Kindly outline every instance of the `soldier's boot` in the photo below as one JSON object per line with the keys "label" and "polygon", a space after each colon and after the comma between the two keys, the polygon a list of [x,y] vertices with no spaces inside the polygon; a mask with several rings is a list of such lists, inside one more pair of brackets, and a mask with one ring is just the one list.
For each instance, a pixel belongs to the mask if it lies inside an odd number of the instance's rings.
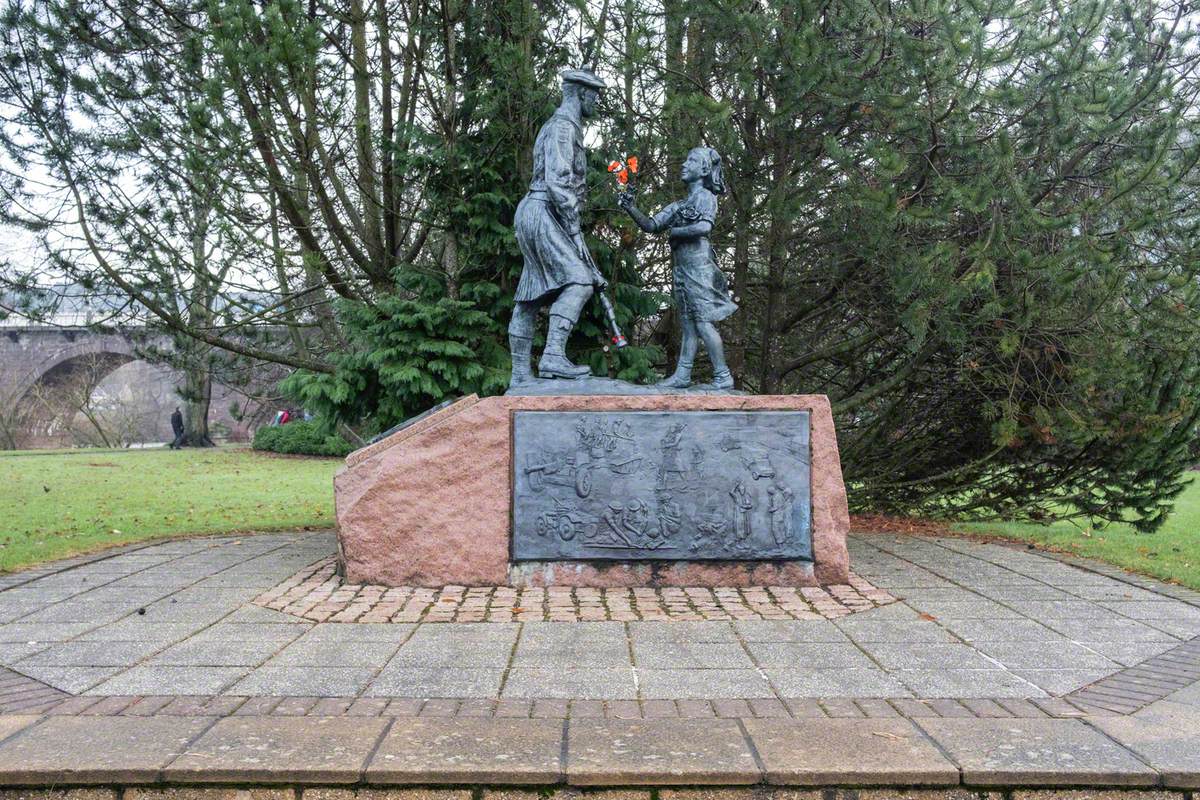
{"label": "soldier's boot", "polygon": [[510,386],[531,382],[534,380],[531,361],[532,351],[532,338],[509,333],[509,341],[512,367],[511,371]]}
{"label": "soldier's boot", "polygon": [[565,344],[574,325],[570,319],[551,313],[546,345],[538,364],[538,375],[543,378],[575,379],[591,375],[588,367],[572,363],[565,354]]}
{"label": "soldier's boot", "polygon": [[685,360],[681,358],[678,362],[675,370],[673,374],[659,383],[659,386],[674,388],[685,388],[691,385],[691,376],[693,365],[692,360]]}
{"label": "soldier's boot", "polygon": [[725,367],[714,372],[712,383],[713,388],[718,389],[734,389],[734,381],[730,369]]}

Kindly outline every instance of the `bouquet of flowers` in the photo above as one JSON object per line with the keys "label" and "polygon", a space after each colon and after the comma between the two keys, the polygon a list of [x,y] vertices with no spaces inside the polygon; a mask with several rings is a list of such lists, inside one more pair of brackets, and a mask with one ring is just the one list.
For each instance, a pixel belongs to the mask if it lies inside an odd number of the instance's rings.
{"label": "bouquet of flowers", "polygon": [[631,194],[636,194],[636,179],[638,172],[638,159],[637,155],[626,156],[624,160],[612,160],[608,166],[608,172],[614,175],[619,186],[620,191]]}

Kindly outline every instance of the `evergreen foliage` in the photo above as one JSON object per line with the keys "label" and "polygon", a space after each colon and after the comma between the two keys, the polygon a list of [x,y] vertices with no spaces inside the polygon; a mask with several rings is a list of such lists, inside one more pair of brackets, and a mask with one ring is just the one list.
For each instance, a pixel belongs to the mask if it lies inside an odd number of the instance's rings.
{"label": "evergreen foliage", "polygon": [[263,426],[256,430],[252,445],[253,449],[284,454],[338,457],[346,457],[354,448],[343,437],[329,432],[328,422],[313,420],[298,420],[282,425]]}
{"label": "evergreen foliage", "polygon": [[305,408],[336,423],[354,424],[370,417],[378,429],[387,428],[448,398],[472,393],[496,394],[507,388],[508,354],[497,342],[496,321],[469,301],[438,297],[422,301],[390,295],[373,308],[351,301],[343,301],[340,316],[350,346],[345,353],[332,355],[337,370],[331,374],[297,371],[284,381],[283,390],[297,398]]}
{"label": "evergreen foliage", "polygon": [[[723,154],[729,184],[712,241],[742,309],[723,324],[730,363],[746,391],[829,394],[854,507],[885,511],[1045,519],[1074,514],[1156,528],[1184,484],[1200,413],[1200,260],[1197,256],[1197,49],[1187,4],[1177,1],[925,0],[896,4],[802,0],[455,0],[433,5],[420,0],[126,0],[11,0],[0,21],[6,216],[39,230],[58,270],[124,291],[170,328],[210,347],[298,368],[286,385],[307,407],[334,421],[384,428],[449,395],[501,392],[508,365],[503,336],[521,260],[510,225],[528,179],[532,141],[557,98],[557,73],[597,45],[598,70],[612,85],[590,135],[593,163],[588,237],[634,346],[608,352],[599,309],[589,308],[571,343],[572,355],[615,377],[641,381],[664,369],[673,334],[666,242],[641,236],[616,209],[604,162],[629,153],[641,157],[641,207],[653,210],[678,197],[677,167],[690,147],[704,142]],[[237,312],[196,317],[154,301],[181,287],[161,279],[173,251],[191,265],[181,288],[218,299]],[[59,199],[69,214],[34,213],[38,192]],[[10,264],[0,272],[15,289],[31,284]],[[154,189],[128,203],[131,180]],[[252,305],[237,294],[251,285],[260,296]]]}

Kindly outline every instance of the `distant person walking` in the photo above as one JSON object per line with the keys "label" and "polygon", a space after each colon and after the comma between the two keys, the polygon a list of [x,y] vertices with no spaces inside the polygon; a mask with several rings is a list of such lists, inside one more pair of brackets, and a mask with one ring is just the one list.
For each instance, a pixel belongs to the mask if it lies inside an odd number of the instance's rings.
{"label": "distant person walking", "polygon": [[170,445],[170,449],[180,449],[185,439],[185,430],[183,416],[179,407],[176,407],[171,417],[171,424],[174,435],[174,439]]}

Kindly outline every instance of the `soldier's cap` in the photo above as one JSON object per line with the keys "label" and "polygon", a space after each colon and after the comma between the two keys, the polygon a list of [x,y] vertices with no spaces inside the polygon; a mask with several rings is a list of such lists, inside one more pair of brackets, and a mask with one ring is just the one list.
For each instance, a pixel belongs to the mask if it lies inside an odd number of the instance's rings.
{"label": "soldier's cap", "polygon": [[603,80],[594,74],[591,70],[583,69],[572,69],[562,72],[561,76],[563,83],[574,83],[589,87],[598,90],[603,90],[607,87]]}

